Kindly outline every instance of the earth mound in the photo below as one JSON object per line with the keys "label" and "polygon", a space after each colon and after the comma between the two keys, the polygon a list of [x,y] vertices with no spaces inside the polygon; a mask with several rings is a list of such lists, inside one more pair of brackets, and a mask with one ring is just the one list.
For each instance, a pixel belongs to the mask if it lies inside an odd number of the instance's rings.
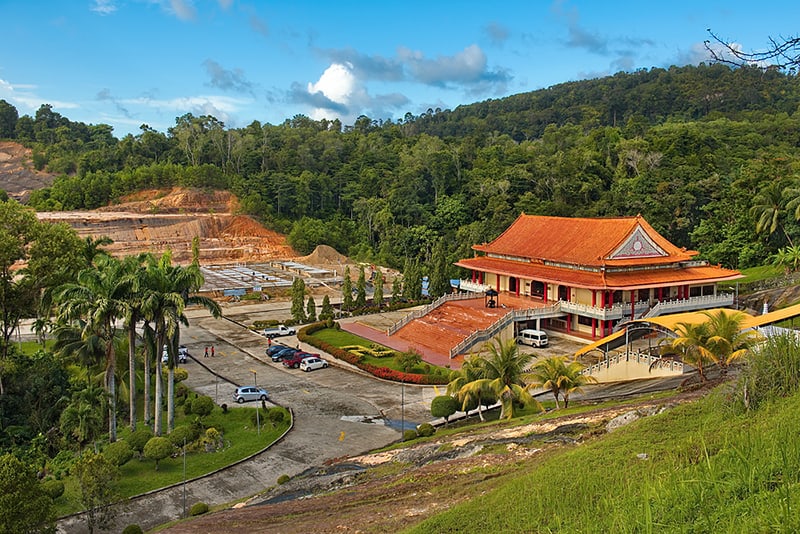
{"label": "earth mound", "polygon": [[315,265],[343,265],[352,263],[348,257],[340,253],[333,248],[327,245],[318,245],[312,253],[299,259],[300,262]]}

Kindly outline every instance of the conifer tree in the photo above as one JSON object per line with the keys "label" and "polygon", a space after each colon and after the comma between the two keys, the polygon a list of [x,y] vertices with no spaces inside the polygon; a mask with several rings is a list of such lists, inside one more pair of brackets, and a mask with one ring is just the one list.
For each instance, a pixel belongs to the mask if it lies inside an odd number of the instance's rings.
{"label": "conifer tree", "polygon": [[319,319],[324,321],[334,318],[334,310],[330,302],[330,299],[328,295],[325,295],[323,299],[321,311],[319,315]]}
{"label": "conifer tree", "polygon": [[342,288],[343,296],[342,306],[343,310],[348,312],[352,310],[353,306],[352,286],[352,282],[350,278],[350,271],[349,266],[346,266],[344,271]]}
{"label": "conifer tree", "polygon": [[306,316],[304,307],[305,299],[305,282],[300,278],[295,278],[292,285],[292,300],[291,313],[294,320],[298,323],[302,323],[306,321]]}
{"label": "conifer tree", "polygon": [[402,282],[400,276],[395,276],[392,285],[392,290],[390,300],[390,304],[395,304],[400,301],[402,294]]}
{"label": "conifer tree", "polygon": [[309,296],[306,309],[307,315],[307,320],[310,322],[316,322],[317,318],[316,311],[316,305],[313,296]]}
{"label": "conifer tree", "polygon": [[364,308],[366,305],[366,285],[364,265],[360,266],[359,275],[356,286],[356,292],[355,307],[358,309]]}

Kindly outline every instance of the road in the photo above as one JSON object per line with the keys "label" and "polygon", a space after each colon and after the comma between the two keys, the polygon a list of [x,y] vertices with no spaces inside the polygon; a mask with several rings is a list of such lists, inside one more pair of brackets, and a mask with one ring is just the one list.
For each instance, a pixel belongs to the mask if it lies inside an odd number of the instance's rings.
{"label": "road", "polygon": [[[408,424],[417,424],[430,419],[429,402],[437,393],[436,388],[405,385],[379,380],[359,372],[341,367],[347,365],[327,357],[333,367],[308,373],[284,368],[265,357],[266,339],[226,319],[213,319],[203,312],[190,310],[190,327],[181,330],[181,343],[188,347],[191,357],[184,367],[190,372],[186,384],[194,390],[210,396],[219,404],[234,405],[231,396],[235,385],[256,384],[267,389],[273,402],[291,408],[295,419],[294,427],[285,438],[263,453],[221,472],[189,482],[185,485],[187,509],[199,501],[213,506],[247,498],[274,484],[280,475],[294,476],[312,467],[321,466],[328,460],[357,454],[386,445],[400,438],[399,423],[401,416]],[[146,530],[181,517],[183,513],[183,486],[179,485],[127,501],[124,510],[119,511],[115,523],[117,532],[130,524],[137,524]],[[239,306],[225,309],[226,316],[247,325],[267,315],[284,313],[274,304],[265,305]],[[60,532],[86,532],[84,519],[78,516],[59,521]],[[214,357],[203,357],[205,346],[214,347]],[[295,346],[298,340],[293,336],[278,341]],[[383,416],[394,422],[395,426],[384,424]]]}

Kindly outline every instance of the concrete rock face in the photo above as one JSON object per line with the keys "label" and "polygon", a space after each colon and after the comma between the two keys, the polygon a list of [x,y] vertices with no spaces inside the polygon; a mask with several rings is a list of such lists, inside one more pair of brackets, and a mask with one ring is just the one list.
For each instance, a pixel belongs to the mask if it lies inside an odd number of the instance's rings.
{"label": "concrete rock face", "polygon": [[624,414],[617,416],[607,423],[606,428],[606,432],[612,432],[637,420],[641,418],[637,410],[633,410]]}

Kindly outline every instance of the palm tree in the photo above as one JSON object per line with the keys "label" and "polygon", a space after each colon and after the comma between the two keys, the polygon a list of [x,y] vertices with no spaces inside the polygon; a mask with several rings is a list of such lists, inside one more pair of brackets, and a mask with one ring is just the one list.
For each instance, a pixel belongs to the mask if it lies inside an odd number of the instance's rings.
{"label": "palm tree", "polygon": [[734,361],[746,355],[759,337],[755,331],[742,331],[742,324],[745,317],[743,313],[736,311],[729,313],[723,309],[713,312],[707,311],[702,313],[708,317],[707,323],[709,336],[706,342],[706,346],[717,362],[721,367],[723,371]]}
{"label": "palm tree", "polygon": [[486,383],[482,383],[485,387],[464,388],[466,385],[483,378],[485,373],[483,365],[484,360],[478,356],[466,359],[460,370],[453,371],[450,376],[450,381],[448,384],[446,393],[456,398],[462,405],[462,411],[468,411],[472,405],[477,407],[480,420],[484,421],[482,410],[483,403],[487,400],[494,399],[494,395]]}
{"label": "palm tree", "polygon": [[136,328],[143,315],[142,308],[142,302],[145,290],[144,270],[142,265],[147,256],[145,253],[138,256],[127,256],[123,261],[124,268],[131,281],[130,291],[126,296],[127,312],[124,325],[128,335],[128,374],[129,384],[128,388],[129,404],[129,416],[130,428],[132,432],[136,430]]}
{"label": "palm tree", "polygon": [[772,236],[779,228],[791,247],[793,242],[787,233],[781,221],[787,208],[784,183],[780,180],[770,181],[753,199],[753,204],[750,210],[751,215],[756,219],[756,229],[757,233],[766,233]]}
{"label": "palm tree", "polygon": [[484,371],[483,378],[478,379],[464,385],[459,393],[463,395],[476,395],[485,388],[492,391],[501,404],[501,413],[500,418],[513,418],[514,403],[520,403],[528,405],[539,403],[526,391],[526,385],[522,377],[524,370],[531,360],[531,355],[519,352],[516,342],[512,339],[505,341],[495,337],[494,343],[488,345],[489,355],[483,358],[481,365]]}
{"label": "palm tree", "polygon": [[566,357],[561,356],[557,357],[552,357],[540,360],[534,365],[531,372],[525,375],[525,379],[530,381],[528,388],[541,388],[546,390],[550,390],[554,397],[557,410],[559,407],[559,399],[562,389],[562,379],[566,373],[566,368],[565,363]]}
{"label": "palm tree", "polygon": [[695,324],[683,322],[679,322],[676,326],[677,337],[672,340],[667,349],[673,352],[679,356],[682,362],[693,366],[697,369],[702,383],[707,381],[704,371],[706,365],[717,362],[716,356],[706,347],[709,336],[707,323],[703,323]]}
{"label": "palm tree", "polygon": [[590,375],[583,374],[584,366],[577,361],[572,361],[564,366],[564,373],[561,380],[561,388],[564,400],[564,408],[568,408],[569,398],[572,393],[577,393],[582,392],[583,386],[597,382],[596,378]]}
{"label": "palm tree", "polygon": [[99,409],[107,401],[102,389],[89,384],[86,388],[75,393],[69,404],[61,414],[60,425],[63,433],[75,439],[81,448],[96,437],[103,425],[103,418]]}
{"label": "palm tree", "polygon": [[80,272],[75,283],[64,284],[57,292],[55,300],[59,306],[59,318],[66,323],[82,320],[81,339],[85,340],[95,335],[103,345],[105,360],[105,379],[104,383],[109,399],[109,440],[113,443],[116,439],[116,419],[115,338],[117,333],[116,322],[127,314],[127,306],[124,299],[129,290],[130,280],[125,274],[119,261],[108,256],[99,256],[96,265]]}
{"label": "palm tree", "polygon": [[174,426],[174,371],[176,364],[176,354],[180,336],[180,324],[189,326],[184,312],[186,305],[200,305],[209,310],[214,317],[221,316],[221,309],[215,301],[207,297],[191,294],[203,285],[203,276],[196,262],[187,267],[172,265],[171,254],[168,250],[158,259],[150,257],[148,261],[146,280],[147,289],[142,301],[142,311],[145,317],[154,324],[155,330],[156,380],[154,433],[160,436],[162,428],[161,420],[162,378],[162,367],[160,357],[162,347],[167,346],[168,360],[167,404],[168,432]]}

